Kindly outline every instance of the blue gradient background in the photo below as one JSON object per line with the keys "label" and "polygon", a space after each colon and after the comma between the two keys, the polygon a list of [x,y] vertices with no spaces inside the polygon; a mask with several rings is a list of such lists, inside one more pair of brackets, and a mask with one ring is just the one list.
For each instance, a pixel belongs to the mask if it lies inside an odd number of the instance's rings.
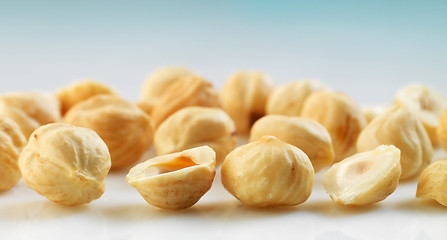
{"label": "blue gradient background", "polygon": [[53,91],[73,81],[89,77],[105,82],[117,88],[126,99],[138,100],[140,88],[145,76],[156,68],[166,65],[182,65],[190,68],[212,81],[218,88],[233,71],[244,69],[257,69],[267,73],[279,84],[303,78],[317,78],[336,89],[347,93],[363,104],[389,103],[399,87],[410,82],[422,82],[437,88],[447,95],[447,1],[215,1],[75,1],[71,2],[51,1],[1,1],[0,9],[0,93],[17,90],[40,90]]}

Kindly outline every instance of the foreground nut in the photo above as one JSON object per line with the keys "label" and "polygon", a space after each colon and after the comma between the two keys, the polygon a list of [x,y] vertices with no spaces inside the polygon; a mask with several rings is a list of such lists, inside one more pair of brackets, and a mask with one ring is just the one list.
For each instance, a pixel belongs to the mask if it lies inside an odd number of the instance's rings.
{"label": "foreground nut", "polygon": [[249,72],[241,71],[232,75],[225,83],[220,96],[225,110],[230,116],[234,120],[238,133],[245,134],[249,133],[249,130],[256,120],[265,115],[265,110],[268,96],[273,89],[274,86],[272,80],[261,72]]}
{"label": "foreground nut", "polygon": [[392,145],[382,145],[371,151],[358,153],[335,164],[323,175],[323,185],[333,201],[341,205],[353,205],[358,206],[365,205],[381,201],[394,192],[399,182],[401,172],[400,157],[400,150]]}
{"label": "foreground nut", "polygon": [[425,169],[423,171],[419,177],[417,188],[416,197],[419,198],[426,198],[433,199],[445,206],[447,206],[447,188],[446,190],[447,182],[447,160],[441,160],[435,162],[431,164]]}
{"label": "foreground nut", "polygon": [[146,161],[137,165],[131,169],[126,177],[127,183],[136,188],[146,201],[150,204],[157,207],[167,209],[181,209],[190,207],[196,203],[210,188],[213,182],[215,174],[215,152],[210,148],[206,146],[202,146],[181,152],[157,157]]}
{"label": "foreground nut", "polygon": [[355,153],[356,151],[356,145],[357,138],[363,128],[367,124],[359,106],[348,96],[342,93],[323,91],[317,91],[310,95],[305,102],[301,113],[301,117],[309,118],[315,120],[323,125],[330,133],[335,153],[335,163]]}
{"label": "foreground nut", "polygon": [[36,192],[54,202],[64,205],[77,205],[87,203],[99,198],[104,193],[105,187],[105,178],[111,166],[110,155],[106,145],[96,133],[90,129],[59,123],[54,123],[43,126],[35,130],[19,157],[19,167],[26,184]]}
{"label": "foreground nut", "polygon": [[402,166],[402,174],[400,178],[402,180],[410,179],[418,175],[431,161],[433,154],[433,148],[426,132],[424,128],[414,112],[409,107],[404,107],[394,106],[372,120],[363,130],[357,141],[357,151],[362,152],[371,150],[381,145],[393,145],[400,149],[401,153],[401,157],[400,162]]}
{"label": "foreground nut", "polygon": [[309,158],[312,163],[314,170],[318,171],[323,168],[332,164],[334,159],[334,150],[333,150],[331,138],[327,130],[320,124],[314,120],[298,117],[291,117],[276,115],[267,115],[256,121],[251,130],[249,142],[253,142],[258,140],[265,136],[274,136],[302,150]]}
{"label": "foreground nut", "polygon": [[26,143],[26,139],[21,131],[19,127],[14,121],[7,117],[0,117],[0,191],[6,191],[14,187],[18,182],[21,177],[20,171],[18,165],[18,158],[20,153],[22,149]]}
{"label": "foreground nut", "polygon": [[258,207],[283,206],[293,206],[302,203],[307,200],[311,193],[314,181],[314,172],[311,162],[304,152],[294,146],[284,142],[272,136],[265,136],[258,141],[241,146],[237,148],[228,154],[223,163],[221,170],[221,177],[222,183],[226,190],[246,205]]}
{"label": "foreground nut", "polygon": [[114,95],[118,95],[113,89],[106,85],[102,83],[89,79],[79,81],[72,84],[61,89],[57,93],[57,97],[60,102],[61,112],[63,116],[71,107],[72,107],[78,103],[97,95],[107,94]]}
{"label": "foreground nut", "polygon": [[159,127],[156,131],[154,137],[154,142],[158,155],[163,155],[205,145],[211,147],[216,153],[217,162],[221,163],[227,154],[235,148],[236,142],[235,127],[231,118],[222,110],[217,108],[199,107],[187,107],[176,112],[166,119]]}
{"label": "foreground nut", "polygon": [[418,118],[422,123],[428,134],[432,143],[435,147],[439,145],[436,130],[439,124],[439,119],[442,113],[447,107],[447,98],[440,93],[434,89],[429,87],[422,84],[411,84],[404,87],[398,91],[394,99],[394,103],[399,106],[403,105],[408,106],[414,108]]}
{"label": "foreground nut", "polygon": [[440,123],[438,126],[437,133],[439,141],[439,142],[447,152],[447,107],[442,114],[440,119]]}
{"label": "foreground nut", "polygon": [[89,128],[95,131],[104,141],[107,145],[111,154],[112,164],[112,169],[119,169],[130,165],[137,161],[152,144],[153,130],[149,116],[136,106],[116,96],[110,95],[100,95],[91,98],[80,103],[71,108],[67,113],[64,120],[67,123],[78,126]]}

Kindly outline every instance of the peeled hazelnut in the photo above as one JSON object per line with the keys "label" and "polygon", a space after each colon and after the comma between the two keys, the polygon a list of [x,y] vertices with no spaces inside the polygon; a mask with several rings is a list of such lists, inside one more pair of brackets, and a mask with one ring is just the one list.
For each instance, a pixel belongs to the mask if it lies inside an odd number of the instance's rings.
{"label": "peeled hazelnut", "polygon": [[440,122],[437,129],[437,133],[439,142],[442,147],[447,151],[447,107],[442,114],[440,118]]}
{"label": "peeled hazelnut", "polygon": [[394,103],[399,106],[403,105],[413,107],[417,116],[422,123],[427,132],[434,147],[438,146],[439,144],[436,132],[436,130],[439,124],[439,120],[443,110],[447,108],[447,98],[440,93],[436,90],[422,84],[411,84],[404,87],[398,91],[394,99]]}
{"label": "peeled hazelnut", "polygon": [[392,145],[382,145],[371,151],[358,153],[335,164],[323,175],[323,184],[326,190],[329,194],[332,200],[341,205],[348,205],[361,206],[381,201],[394,192],[399,182],[399,178],[401,173],[400,156],[400,150]]}
{"label": "peeled hazelnut", "polygon": [[325,91],[317,91],[310,95],[305,102],[301,113],[301,117],[309,118],[315,120],[324,126],[328,131],[331,136],[335,154],[335,163],[349,156],[353,155],[356,151],[356,147],[355,145],[359,134],[366,124],[366,121],[359,106],[348,96],[342,93]]}
{"label": "peeled hazelnut", "polygon": [[110,156],[106,145],[96,133],[90,129],[59,123],[54,123],[43,126],[37,129],[33,133],[19,157],[19,167],[26,184],[36,192],[54,202],[64,205],[77,205],[87,203],[99,198],[104,193],[105,187],[105,178],[110,168],[111,163]]}
{"label": "peeled hazelnut", "polygon": [[286,206],[292,206],[300,204],[307,200],[311,193],[314,181],[314,171],[311,162],[304,152],[292,145],[284,142],[272,136],[264,136],[259,141],[240,146],[228,154],[223,163],[221,170],[221,177],[222,183],[226,190],[246,205],[257,207]]}
{"label": "peeled hazelnut", "polygon": [[256,120],[265,115],[265,110],[268,96],[273,89],[274,85],[271,79],[262,73],[260,72],[252,72],[240,71],[231,76],[225,83],[220,96],[225,110],[235,122],[237,132],[243,134],[248,134],[252,125]]}
{"label": "peeled hazelnut", "polygon": [[78,103],[97,95],[107,94],[114,95],[118,95],[113,89],[106,85],[102,83],[89,79],[79,81],[71,84],[61,89],[57,93],[57,98],[59,99],[61,107],[61,112],[63,116],[71,107],[72,107]]}
{"label": "peeled hazelnut", "polygon": [[332,164],[334,159],[334,150],[333,150],[331,138],[327,130],[319,123],[311,119],[296,117],[291,117],[276,115],[267,115],[256,121],[251,130],[249,142],[253,142],[258,140],[265,136],[274,136],[302,150],[309,158],[312,163],[314,170],[318,171],[323,168]]}
{"label": "peeled hazelnut", "polygon": [[104,141],[107,145],[111,154],[112,164],[112,169],[117,169],[129,166],[137,161],[152,144],[153,130],[149,116],[136,106],[116,96],[110,95],[98,95],[82,102],[71,108],[67,113],[64,120],[67,123],[78,126],[89,128],[95,131]]}
{"label": "peeled hazelnut", "polygon": [[152,110],[152,118],[156,127],[157,127],[168,117],[175,112],[183,108],[191,106],[217,107],[221,106],[217,90],[215,90],[212,84],[203,78],[196,76],[189,76],[180,79],[169,85],[164,92],[162,96]]}
{"label": "peeled hazelnut", "polygon": [[274,89],[269,95],[266,107],[266,114],[272,114],[290,116],[300,116],[303,104],[306,99],[311,93],[316,91],[329,89],[325,85],[317,81],[313,80],[304,80],[300,81],[297,81],[285,84]]}
{"label": "peeled hazelnut", "polygon": [[386,111],[387,108],[382,106],[370,106],[368,107],[362,107],[361,109],[363,114],[365,118],[367,123],[369,123],[377,116]]}
{"label": "peeled hazelnut", "polygon": [[163,155],[205,145],[211,147],[216,153],[216,158],[218,163],[222,162],[227,154],[234,149],[236,144],[235,127],[231,118],[222,110],[217,108],[199,107],[188,107],[178,111],[167,118],[159,127],[156,131],[154,137],[154,142],[158,155]]}
{"label": "peeled hazelnut", "polygon": [[131,169],[126,177],[127,183],[136,188],[146,201],[150,204],[157,207],[167,209],[181,209],[190,207],[196,203],[211,187],[215,176],[215,152],[209,147],[203,146],[176,153],[165,155],[150,159],[137,165]]}
{"label": "peeled hazelnut", "polygon": [[434,162],[424,169],[419,177],[417,188],[416,197],[419,198],[424,198],[433,199],[445,206],[447,206],[447,191],[446,187],[447,183],[447,160],[440,160],[435,162]]}
{"label": "peeled hazelnut", "polygon": [[22,149],[26,143],[26,139],[21,131],[19,127],[14,121],[7,117],[0,117],[0,192],[8,190],[12,188],[17,184],[21,177],[20,171],[18,165],[18,158],[20,153]]}
{"label": "peeled hazelnut", "polygon": [[394,106],[389,109],[375,118],[364,128],[359,137],[357,143],[357,149],[359,152],[368,151],[374,149],[380,145],[393,145],[401,150],[401,163],[402,169],[401,180],[409,179],[416,176],[428,165],[432,158],[433,150],[430,140],[424,128],[414,112],[407,107]]}

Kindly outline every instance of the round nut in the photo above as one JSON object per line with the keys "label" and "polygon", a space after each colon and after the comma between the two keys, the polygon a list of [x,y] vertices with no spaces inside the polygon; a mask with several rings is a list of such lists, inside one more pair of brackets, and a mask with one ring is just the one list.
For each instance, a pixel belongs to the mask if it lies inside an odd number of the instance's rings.
{"label": "round nut", "polygon": [[111,154],[112,164],[112,169],[117,169],[126,167],[136,162],[152,144],[153,130],[149,116],[136,106],[116,96],[110,95],[98,95],[82,102],[76,105],[69,110],[66,115],[64,121],[69,124],[89,128],[95,131],[103,140],[107,145]]}
{"label": "round nut", "polygon": [[232,75],[225,83],[220,96],[225,110],[235,122],[237,132],[243,134],[248,134],[251,127],[257,119],[265,115],[265,110],[268,96],[273,89],[274,86],[272,80],[261,72],[249,72],[241,71]]}
{"label": "round nut", "polygon": [[405,106],[393,106],[375,118],[364,128],[359,137],[357,143],[357,150],[360,152],[372,150],[381,145],[393,145],[400,149],[401,153],[401,160],[402,172],[400,180],[404,180],[412,178],[416,176],[428,165],[432,158],[433,154],[433,148],[429,138],[424,128],[414,112],[409,108]]}
{"label": "round nut", "polygon": [[21,174],[18,165],[18,158],[20,153],[22,149],[26,144],[26,140],[18,125],[14,121],[7,117],[0,117],[0,184],[0,191],[6,191],[12,188],[17,184],[21,177]]}
{"label": "round nut", "polygon": [[447,191],[445,186],[447,185],[447,160],[440,160],[431,164],[426,168],[422,172],[419,178],[416,195],[417,198],[424,198],[433,199],[445,206],[447,206]]}
{"label": "round nut", "polygon": [[334,152],[330,135],[326,129],[320,124],[314,120],[298,117],[292,117],[276,115],[267,115],[256,121],[251,130],[249,142],[253,142],[258,140],[265,136],[274,136],[302,150],[309,158],[312,163],[313,167],[316,172],[323,168],[332,164],[334,159]]}
{"label": "round nut", "polygon": [[178,111],[167,118],[159,127],[156,131],[154,137],[154,142],[158,155],[163,155],[205,145],[211,147],[216,153],[216,158],[218,163],[222,162],[227,154],[235,148],[236,142],[235,127],[231,118],[222,110],[217,108],[199,107],[188,107]]}
{"label": "round nut", "polygon": [[440,145],[447,151],[447,107],[442,114],[440,118],[440,122],[437,129],[437,133]]}
{"label": "round nut", "polygon": [[33,132],[28,143],[23,150],[19,157],[19,167],[26,184],[36,192],[54,202],[64,205],[77,205],[87,203],[99,198],[104,193],[105,187],[105,178],[111,166],[110,155],[106,145],[96,133],[90,129],[59,123],[55,123],[40,127]]}
{"label": "round nut", "polygon": [[292,206],[300,204],[307,200],[311,193],[314,181],[314,171],[311,162],[304,152],[294,146],[284,142],[272,136],[265,136],[258,141],[241,146],[229,153],[222,164],[221,173],[221,177],[222,183],[226,190],[246,205],[257,207],[284,206]]}
{"label": "round nut", "polygon": [[359,106],[348,96],[342,93],[323,91],[317,91],[310,95],[305,102],[301,113],[301,117],[309,118],[315,120],[321,124],[327,129],[331,136],[335,154],[335,163],[354,154],[357,150],[355,145],[359,134],[366,124],[366,121]]}
{"label": "round nut", "polygon": [[126,177],[127,183],[136,188],[146,201],[150,204],[157,207],[167,209],[182,209],[190,207],[196,203],[211,187],[215,176],[215,152],[209,147],[203,146],[176,153],[165,155],[150,159],[137,165],[131,169]]}

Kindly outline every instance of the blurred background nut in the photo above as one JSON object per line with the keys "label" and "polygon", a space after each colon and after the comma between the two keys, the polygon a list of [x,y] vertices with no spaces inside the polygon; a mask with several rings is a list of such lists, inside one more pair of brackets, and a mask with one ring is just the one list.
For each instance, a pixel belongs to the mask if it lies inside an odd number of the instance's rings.
{"label": "blurred background nut", "polygon": [[281,206],[292,206],[300,204],[307,200],[312,191],[314,180],[314,171],[311,162],[304,152],[292,145],[284,142],[272,136],[264,136],[259,141],[240,146],[228,154],[223,163],[221,170],[221,177],[222,183],[226,190],[243,203],[250,206],[260,207]]}
{"label": "blurred background nut", "polygon": [[11,119],[7,117],[0,117],[0,191],[6,191],[12,188],[17,184],[21,177],[21,174],[18,165],[18,158],[20,153],[22,149],[26,144],[26,140],[18,125]]}
{"label": "blurred background nut", "polygon": [[374,149],[380,145],[393,145],[400,149],[401,153],[401,163],[402,169],[401,180],[409,179],[416,176],[428,165],[432,158],[433,154],[433,148],[429,138],[424,128],[414,112],[409,108],[405,106],[393,106],[383,113],[373,119],[365,128],[361,133],[357,142],[357,149],[359,152],[368,151]]}
{"label": "blurred background nut", "polygon": [[15,92],[13,93],[4,94],[0,96],[0,115],[9,117],[15,121],[19,126],[26,138],[28,138],[35,129],[43,125],[50,123],[60,122],[61,118],[59,101],[53,95],[39,92]]}
{"label": "blurred background nut", "polygon": [[157,127],[169,116],[179,110],[186,107],[193,106],[216,107],[221,107],[221,105],[217,91],[209,81],[197,76],[187,76],[176,81],[168,86],[159,100],[152,110],[151,116],[154,122],[155,127]]}
{"label": "blurred background nut", "polygon": [[104,193],[105,187],[105,178],[111,166],[110,155],[106,145],[96,133],[90,129],[59,123],[54,123],[43,126],[37,129],[33,133],[19,157],[19,167],[27,185],[41,195],[54,202],[64,205],[77,205],[87,203],[99,198]]}
{"label": "blurred background nut", "polygon": [[176,153],[165,155],[150,159],[137,165],[131,169],[126,177],[127,183],[136,188],[146,201],[150,204],[157,207],[167,209],[182,209],[190,207],[196,203],[211,187],[215,176],[215,153],[209,146],[203,146]]}
{"label": "blurred background nut", "polygon": [[365,118],[367,123],[370,123],[374,118],[387,110],[387,107],[376,105],[378,106],[370,106],[362,107],[361,110]]}
{"label": "blurred background nut", "polygon": [[75,82],[59,90],[56,95],[60,102],[61,112],[63,116],[71,108],[78,103],[88,99],[94,96],[103,94],[118,95],[113,89],[106,85],[100,82],[91,79],[88,79],[76,82]]}
{"label": "blurred background nut", "polygon": [[236,142],[236,132],[234,124],[231,118],[222,110],[218,108],[198,107],[188,107],[180,110],[168,117],[159,127],[156,131],[154,137],[154,142],[158,155],[162,155],[177,152],[196,147],[206,145],[212,148],[216,153],[216,159],[218,163],[221,163],[227,154],[235,148]]}
{"label": "blurred background nut", "polygon": [[331,138],[327,130],[320,124],[314,120],[298,117],[291,117],[276,115],[267,115],[255,122],[250,132],[250,142],[258,141],[260,139],[264,136],[274,136],[281,140],[293,145],[303,151],[309,158],[312,163],[313,167],[316,172],[323,168],[332,164],[334,159],[334,150],[333,150]]}
{"label": "blurred background nut", "polygon": [[438,126],[437,133],[439,142],[447,152],[447,107],[442,114],[440,119],[440,123]]}
{"label": "blurred background nut", "polygon": [[136,162],[150,146],[152,144],[153,130],[149,116],[133,104],[116,96],[110,95],[98,95],[82,102],[76,105],[69,110],[66,115],[64,121],[69,124],[89,128],[95,131],[104,141],[107,145],[111,155],[112,163],[112,169],[117,169],[129,166]]}
{"label": "blurred background nut", "polygon": [[439,145],[436,130],[439,124],[439,120],[442,113],[447,107],[447,98],[440,93],[436,90],[422,84],[412,84],[405,86],[397,92],[394,99],[394,103],[399,106],[404,105],[409,107],[413,107],[417,116],[423,125],[428,134],[433,145],[435,147]]}
{"label": "blurred background nut", "polygon": [[416,197],[419,198],[424,198],[433,199],[445,206],[447,206],[447,160],[440,160],[431,164],[426,168],[422,172],[419,177],[417,188]]}
{"label": "blurred background nut", "polygon": [[323,125],[328,131],[331,137],[335,153],[335,163],[349,156],[353,155],[356,151],[356,147],[355,145],[359,134],[366,124],[366,121],[359,106],[348,96],[342,93],[326,91],[317,91],[310,95],[305,102],[301,113],[301,117],[313,119]]}
{"label": "blurred background nut", "polygon": [[252,125],[256,120],[265,115],[265,110],[267,102],[267,99],[274,86],[273,81],[266,75],[260,72],[239,71],[234,74],[225,82],[220,95],[224,109],[234,121],[236,126],[237,132],[241,134],[248,134]]}
{"label": "blurred background nut", "polygon": [[321,83],[317,81],[313,80],[302,80],[288,83],[275,88],[270,94],[267,101],[266,110],[266,114],[272,114],[290,116],[300,116],[303,104],[306,99],[312,92],[320,90],[326,90],[329,88]]}

